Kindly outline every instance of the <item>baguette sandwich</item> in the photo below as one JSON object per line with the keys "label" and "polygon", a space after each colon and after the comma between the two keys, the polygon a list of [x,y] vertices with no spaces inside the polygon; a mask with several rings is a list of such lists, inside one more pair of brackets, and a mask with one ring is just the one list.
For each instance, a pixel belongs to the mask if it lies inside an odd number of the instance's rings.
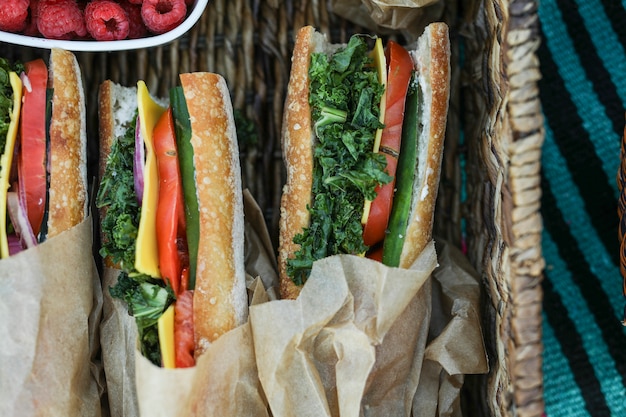
{"label": "baguette sandwich", "polygon": [[365,255],[394,267],[409,268],[432,237],[432,226],[440,173],[449,97],[450,73],[450,50],[447,26],[443,23],[429,24],[419,39],[415,50],[409,51],[391,40],[384,49],[380,38],[375,38],[371,50],[372,37],[355,35],[345,44],[331,44],[311,26],[301,28],[296,38],[285,105],[282,137],[283,155],[286,168],[286,181],[281,199],[278,258],[281,298],[296,298],[308,276],[314,261],[335,254]]}
{"label": "baguette sandwich", "polygon": [[37,59],[11,69],[5,60],[0,67],[4,79],[0,127],[1,148],[0,171],[0,258],[4,258],[36,245],[69,229],[83,221],[87,215],[86,130],[85,102],[80,69],[74,54],[60,49],[51,49],[48,66],[43,59]]}
{"label": "baguette sandwich", "polygon": [[243,203],[237,141],[230,97],[225,81],[221,76],[209,73],[191,73],[179,75],[181,86],[171,89],[169,103],[153,99],[142,80],[135,88],[124,87],[107,80],[101,84],[99,94],[100,146],[100,184],[96,204],[100,211],[102,254],[106,266],[121,269],[117,284],[111,290],[111,296],[125,300],[138,326],[141,352],[156,365],[168,368],[194,366],[196,360],[218,336],[243,323],[247,317],[247,295],[245,285]]}

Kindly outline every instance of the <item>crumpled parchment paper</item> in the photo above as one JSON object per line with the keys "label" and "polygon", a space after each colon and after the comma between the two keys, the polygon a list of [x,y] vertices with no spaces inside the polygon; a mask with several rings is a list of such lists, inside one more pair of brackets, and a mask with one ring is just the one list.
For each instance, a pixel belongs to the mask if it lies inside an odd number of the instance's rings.
{"label": "crumpled parchment paper", "polygon": [[368,29],[373,33],[382,34],[402,33],[409,43],[415,41],[429,23],[442,19],[445,4],[444,0],[331,0],[331,7],[333,12],[345,19]]}
{"label": "crumpled parchment paper", "polygon": [[249,318],[253,335],[259,376],[273,414],[283,416],[408,416],[412,415],[427,416],[460,415],[460,389],[464,373],[484,373],[488,369],[478,312],[479,284],[475,274],[453,264],[460,253],[444,246],[438,260],[435,245],[432,241],[410,269],[389,268],[377,262],[360,257],[343,255],[330,257],[316,262],[311,275],[297,300],[283,300],[251,306]]}
{"label": "crumpled parchment paper", "polygon": [[99,376],[101,370],[96,358],[99,346],[98,327],[102,306],[102,296],[100,283],[91,249],[93,240],[91,217],[87,217],[81,224],[35,247],[0,261],[0,361],[0,415],[4,417],[33,416],[101,416]]}
{"label": "crumpled parchment paper", "polygon": [[[198,361],[194,368],[167,370],[152,365],[137,350],[134,320],[116,299],[105,305],[105,318],[102,328],[104,358],[112,416],[184,416],[207,415],[268,416],[411,416],[461,416],[459,395],[465,373],[486,373],[487,365],[479,314],[480,282],[458,250],[431,242],[410,269],[390,268],[366,258],[344,255],[330,257],[316,262],[310,277],[297,300],[277,300],[273,295],[277,280],[274,255],[261,217],[246,212],[246,263],[250,304],[249,321],[219,338]],[[105,286],[117,276],[114,270],[105,274]]]}
{"label": "crumpled parchment paper", "polygon": [[[119,270],[105,269],[103,276],[104,300],[104,314],[101,330],[103,360],[108,390],[108,403],[112,417],[155,416],[183,416],[206,415],[259,416],[267,415],[267,405],[258,380],[250,327],[247,323],[221,336],[198,360],[194,368],[168,370],[155,366],[142,356],[137,347],[137,328],[124,303],[110,296],[108,289],[116,283]],[[250,304],[265,302],[275,297],[277,283],[276,262],[261,211],[249,192],[244,191],[245,237],[245,259]]]}

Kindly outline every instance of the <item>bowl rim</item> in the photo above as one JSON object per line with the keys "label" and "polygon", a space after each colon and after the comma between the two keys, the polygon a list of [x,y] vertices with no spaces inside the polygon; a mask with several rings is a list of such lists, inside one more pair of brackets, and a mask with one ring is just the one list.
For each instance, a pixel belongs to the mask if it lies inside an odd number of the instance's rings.
{"label": "bowl rim", "polygon": [[114,41],[78,40],[59,40],[28,36],[14,33],[0,31],[0,42],[4,42],[22,46],[46,49],[60,48],[71,51],[100,52],[131,50],[155,47],[171,42],[185,34],[199,19],[207,5],[208,0],[196,0],[192,11],[182,23],[172,30],[163,34],[137,39],[129,39]]}

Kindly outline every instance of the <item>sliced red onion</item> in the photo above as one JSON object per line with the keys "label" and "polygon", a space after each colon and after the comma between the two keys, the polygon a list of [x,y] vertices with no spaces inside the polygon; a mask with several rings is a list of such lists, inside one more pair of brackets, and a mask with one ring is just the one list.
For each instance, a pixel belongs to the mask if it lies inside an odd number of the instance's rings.
{"label": "sliced red onion", "polygon": [[19,237],[15,234],[11,234],[7,236],[8,241],[8,245],[9,255],[12,256],[24,250],[21,242]]}
{"label": "sliced red onion", "polygon": [[17,192],[7,192],[7,207],[11,221],[22,244],[22,247],[29,248],[36,246],[37,242],[30,224],[27,217],[27,213],[24,200],[18,197]]}
{"label": "sliced red onion", "polygon": [[20,78],[22,82],[23,86],[29,93],[32,92],[32,86],[29,78],[24,71],[20,74]]}
{"label": "sliced red onion", "polygon": [[135,190],[139,204],[140,206],[142,203],[143,192],[144,186],[144,178],[145,156],[145,150],[143,137],[141,136],[140,123],[139,117],[137,117],[135,135],[135,151],[133,169]]}

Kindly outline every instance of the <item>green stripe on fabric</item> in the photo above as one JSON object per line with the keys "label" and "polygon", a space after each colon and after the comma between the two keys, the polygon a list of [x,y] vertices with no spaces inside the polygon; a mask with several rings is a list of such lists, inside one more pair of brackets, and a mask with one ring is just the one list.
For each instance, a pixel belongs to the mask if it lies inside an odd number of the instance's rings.
{"label": "green stripe on fabric", "polygon": [[[613,263],[611,258],[607,253],[595,229],[588,226],[592,223],[586,211],[583,199],[580,195],[565,161],[555,143],[554,134],[550,127],[545,125],[545,140],[542,152],[542,168],[545,176],[550,183],[553,192],[557,200],[557,205],[568,223],[572,233],[576,240],[575,244],[580,248],[591,269],[601,280],[602,289],[610,299],[611,307],[616,318],[620,319],[623,313],[624,299],[619,290],[621,286],[621,278],[619,267]],[[616,236],[616,251],[617,249],[617,234]]]}
{"label": "green stripe on fabric", "polygon": [[604,173],[601,160],[597,155],[589,133],[584,127],[575,104],[571,96],[558,72],[558,68],[546,46],[542,44],[538,50],[538,55],[545,75],[540,81],[539,86],[547,128],[552,128],[554,141],[562,156],[562,160],[571,174],[573,184],[577,189],[588,216],[590,226],[596,230],[598,236],[614,265],[619,265],[619,253],[614,250],[616,241],[618,222],[615,214],[617,209],[615,180]]}
{"label": "green stripe on fabric", "polygon": [[573,377],[571,368],[567,359],[561,348],[560,341],[555,335],[552,327],[544,313],[543,320],[543,334],[542,339],[544,344],[543,361],[545,412],[550,417],[591,417],[585,408],[585,403],[582,398],[582,394]]}
{"label": "green stripe on fabric", "polygon": [[[621,99],[622,107],[626,107],[626,54],[615,33],[609,24],[609,20],[600,1],[596,0],[577,0],[579,12],[591,37],[595,49],[602,60],[606,69],[610,74],[612,82],[615,86],[618,93]],[[602,27],[602,31],[597,29]]]}
{"label": "green stripe on fabric", "polygon": [[[547,267],[549,280],[552,284],[554,292],[559,295],[570,319],[574,323],[582,345],[587,353],[588,360],[592,367],[595,375],[587,375],[583,382],[593,383],[592,378],[596,378],[606,402],[606,406],[610,409],[611,415],[626,415],[626,403],[624,403],[624,393],[615,392],[614,386],[623,386],[621,377],[617,371],[615,363],[605,344],[598,342],[604,340],[602,332],[593,318],[593,314],[589,309],[584,296],[574,281],[567,265],[559,255],[558,248],[550,235],[546,230],[542,239],[544,251],[549,255],[550,263]],[[570,357],[569,360],[574,360],[573,366],[585,366],[580,357]],[[590,403],[591,412],[598,412],[601,404],[596,404],[595,407]],[[548,341],[544,340],[544,350],[550,349]],[[568,343],[562,337],[560,343]],[[570,332],[570,339],[576,336]],[[549,309],[545,314],[550,318]],[[597,397],[590,401],[599,401]],[[580,368],[573,371],[580,372]],[[584,384],[580,388],[585,389]],[[587,389],[592,387],[587,385]]]}
{"label": "green stripe on fabric", "polygon": [[597,152],[602,162],[603,169],[608,178],[614,178],[618,165],[616,158],[619,153],[620,145],[618,140],[609,140],[615,137],[611,121],[607,116],[590,82],[586,77],[579,58],[565,27],[560,10],[554,1],[540,2],[538,12],[544,36],[543,42],[549,50],[558,68],[559,73],[563,79],[567,89],[572,93],[572,98],[577,108],[585,129],[594,134],[594,145],[606,141],[606,146],[599,146]]}
{"label": "green stripe on fabric", "polygon": [[602,2],[606,16],[609,18],[608,22],[611,26],[616,34],[622,49],[626,49],[626,25],[623,24],[626,22],[626,12],[625,7],[614,0],[599,0]]}

